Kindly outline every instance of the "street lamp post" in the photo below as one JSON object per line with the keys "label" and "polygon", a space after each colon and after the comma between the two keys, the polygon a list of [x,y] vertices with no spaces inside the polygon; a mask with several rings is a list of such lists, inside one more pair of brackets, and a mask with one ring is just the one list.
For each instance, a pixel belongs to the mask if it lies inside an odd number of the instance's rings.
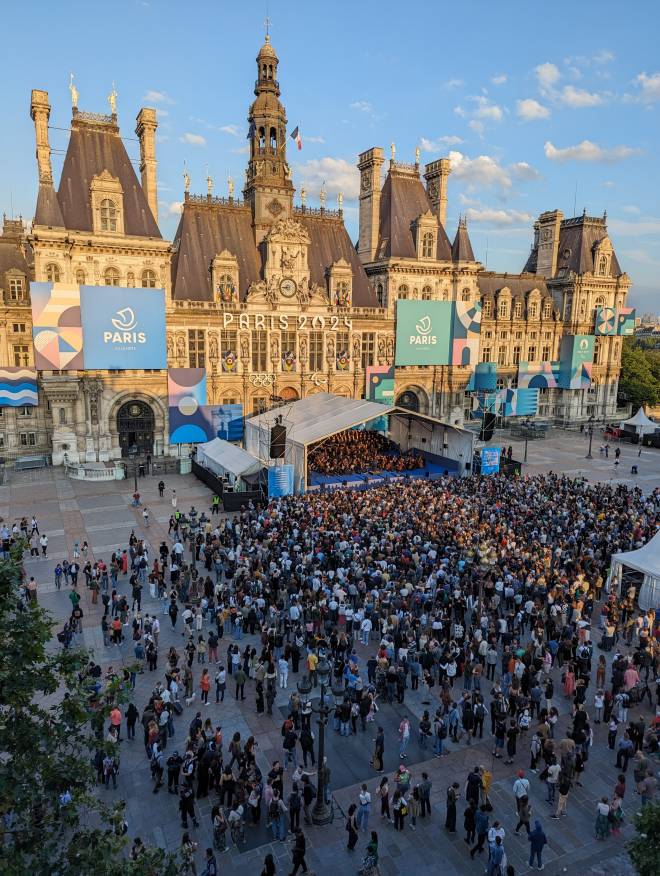
{"label": "street lamp post", "polygon": [[[333,704],[326,702],[326,695],[331,676],[331,664],[325,657],[321,657],[318,662],[316,671],[321,691],[320,702],[318,706],[311,705],[311,711],[318,715],[319,738],[318,753],[318,769],[317,796],[311,815],[313,824],[323,825],[331,822],[332,814],[330,808],[326,802],[325,776],[324,772],[325,764],[325,730],[330,715],[334,708]],[[303,703],[308,703],[312,688],[310,677],[306,675],[296,684]],[[334,698],[343,696],[344,688],[337,685],[330,688]]]}
{"label": "street lamp post", "polygon": [[588,431],[589,439],[589,443],[588,452],[586,458],[589,459],[593,459],[592,452],[593,427],[593,425],[589,423]]}

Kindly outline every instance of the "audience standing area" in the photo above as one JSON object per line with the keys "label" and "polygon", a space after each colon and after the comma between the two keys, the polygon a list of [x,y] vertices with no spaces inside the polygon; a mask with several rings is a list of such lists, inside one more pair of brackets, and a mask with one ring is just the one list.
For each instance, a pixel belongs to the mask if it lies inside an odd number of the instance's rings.
{"label": "audience standing area", "polygon": [[[245,420],[245,449],[265,465],[269,462],[271,429],[279,423],[286,428],[284,458],[277,463],[292,466],[294,493],[323,489],[373,486],[392,480],[439,477],[446,473],[462,477],[469,472],[472,462],[474,437],[470,431],[444,423],[433,417],[372,401],[348,398],[328,393],[319,393]],[[362,437],[349,434],[361,431],[370,434]],[[340,463],[353,456],[350,467]],[[361,469],[358,464],[363,457],[365,464]],[[336,456],[337,466],[331,465]]]}

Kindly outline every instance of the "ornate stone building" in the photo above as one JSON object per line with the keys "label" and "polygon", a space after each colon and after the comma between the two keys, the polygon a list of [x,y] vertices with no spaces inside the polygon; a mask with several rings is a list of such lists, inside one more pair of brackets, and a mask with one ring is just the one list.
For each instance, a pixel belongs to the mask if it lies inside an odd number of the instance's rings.
{"label": "ornate stone building", "polygon": [[[344,225],[341,195],[337,210],[327,208],[323,192],[319,209],[308,207],[303,189],[296,205],[287,152],[287,122],[278,80],[278,59],[268,37],[257,57],[256,94],[248,113],[250,153],[242,196],[215,197],[210,178],[204,195],[190,194],[187,176],[181,220],[172,244],[162,238],[157,222],[156,112],[144,107],[135,120],[140,149],[139,180],[120,135],[113,93],[109,116],[79,111],[74,87],[70,138],[57,191],[53,179],[48,132],[50,108],[47,92],[33,90],[30,111],[35,127],[39,188],[34,220],[28,236],[21,222],[5,220],[0,243],[0,365],[32,365],[29,280],[96,285],[100,296],[111,295],[113,286],[163,287],[166,293],[167,361],[171,367],[205,367],[209,403],[242,403],[247,415],[272,405],[274,397],[291,400],[322,390],[359,398],[364,392],[366,367],[394,362],[395,302],[399,299],[483,302],[481,359],[499,362],[502,382],[515,386],[517,361],[553,359],[563,333],[593,333],[594,307],[624,305],[630,280],[619,268],[603,219],[564,219],[559,212],[543,214],[536,223],[534,245],[523,275],[488,274],[475,258],[465,222],[460,222],[452,243],[445,230],[449,160],[409,164],[396,161],[394,150],[382,184],[383,150],[375,147],[360,155],[360,216],[358,244],[354,246]],[[115,459],[134,444],[157,455],[179,452],[168,444],[166,371],[41,372],[38,408],[0,408],[0,448],[6,457],[37,450],[52,452],[53,461]],[[469,414],[466,367],[397,367],[396,396],[398,403],[456,421]],[[541,400],[541,416],[607,416],[615,410],[621,338],[604,338],[598,342],[593,392],[549,391]]]}

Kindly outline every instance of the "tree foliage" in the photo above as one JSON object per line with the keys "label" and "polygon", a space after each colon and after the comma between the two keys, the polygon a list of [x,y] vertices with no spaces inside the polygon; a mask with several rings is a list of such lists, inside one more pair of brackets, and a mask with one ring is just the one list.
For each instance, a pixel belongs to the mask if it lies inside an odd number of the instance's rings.
{"label": "tree foliage", "polygon": [[92,765],[95,751],[114,745],[103,741],[103,728],[113,702],[126,699],[118,681],[96,693],[84,675],[91,655],[81,649],[65,650],[52,646],[53,621],[46,611],[35,603],[27,602],[22,584],[22,548],[17,545],[10,560],[0,560],[0,816],[0,835],[3,876],[97,874],[101,876],[173,876],[180,871],[175,860],[161,849],[147,848],[137,861],[129,861],[125,852],[129,841],[124,834],[124,806],[121,802],[109,807],[96,796],[96,772]]}
{"label": "tree foliage", "polygon": [[657,876],[660,859],[660,804],[654,804],[648,803],[634,817],[634,823],[636,830],[636,836],[627,843],[627,848],[634,866],[639,876]]}
{"label": "tree foliage", "polygon": [[633,339],[624,339],[621,358],[621,371],[619,383],[619,392],[636,407],[647,404],[654,405],[660,401],[660,351],[649,349],[638,343]]}

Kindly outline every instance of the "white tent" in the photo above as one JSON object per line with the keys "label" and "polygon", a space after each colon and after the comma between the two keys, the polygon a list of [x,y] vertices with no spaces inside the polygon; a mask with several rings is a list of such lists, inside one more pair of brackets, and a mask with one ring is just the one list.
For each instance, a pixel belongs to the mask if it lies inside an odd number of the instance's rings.
{"label": "white tent", "polygon": [[216,438],[209,442],[197,446],[197,462],[201,465],[220,477],[227,476],[233,485],[240,478],[246,481],[254,481],[263,466],[255,457],[239,447],[220,438]]}
{"label": "white tent", "polygon": [[248,419],[245,423],[245,448],[266,465],[269,459],[270,431],[279,416],[287,431],[284,462],[294,465],[294,489],[296,493],[305,492],[307,479],[307,453],[310,446],[333,435],[389,415],[390,437],[405,450],[415,448],[451,458],[458,462],[461,475],[469,470],[472,461],[473,433],[441,422],[435,418],[413,412],[399,407],[362,399],[347,398],[331,393],[320,392]]}
{"label": "white tent", "polygon": [[660,609],[660,530],[653,538],[640,548],[629,552],[612,555],[610,572],[608,582],[608,589],[615,588],[617,592],[621,592],[625,569],[630,569],[643,574],[643,582],[637,599],[641,610]]}
{"label": "white tent", "polygon": [[629,429],[633,429],[641,436],[655,433],[660,427],[658,424],[649,419],[641,406],[636,414],[629,419],[621,423],[622,428],[628,427]]}

